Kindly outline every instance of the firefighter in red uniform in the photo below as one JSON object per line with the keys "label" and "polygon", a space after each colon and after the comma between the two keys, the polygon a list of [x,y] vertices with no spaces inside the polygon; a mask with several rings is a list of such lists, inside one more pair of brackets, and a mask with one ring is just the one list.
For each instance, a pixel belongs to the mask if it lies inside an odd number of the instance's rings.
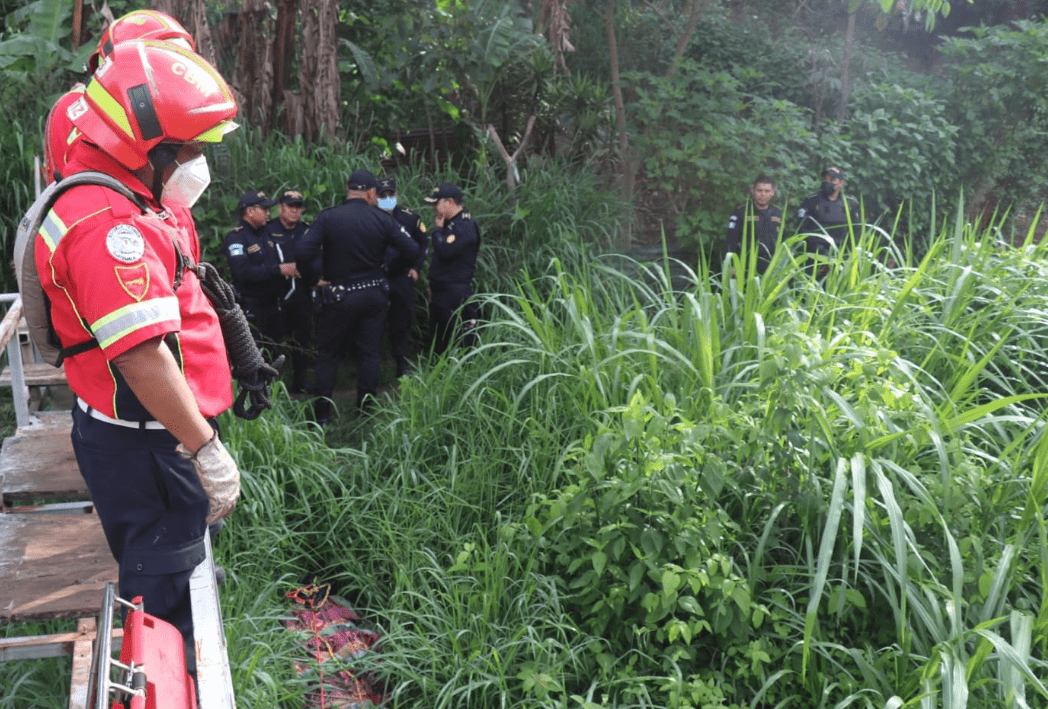
{"label": "firefighter in red uniform", "polygon": [[204,58],[170,43],[145,40],[116,44],[67,115],[84,137],[73,144],[68,155],[67,175],[92,170],[114,177],[141,199],[140,205],[112,189],[95,185],[74,186],[60,196],[35,237],[35,263],[50,304],[53,327],[64,349],[67,379],[78,400],[73,409],[72,445],[119,570],[120,594],[127,598],[143,596],[146,611],[176,625],[192,648],[189,576],[204,558],[205,527],[230,513],[239,495],[239,472],[217,436],[211,420],[232,404],[231,372],[218,317],[189,266],[200,257],[200,246],[190,208],[210,181],[203,150],[235,127],[236,103],[225,81]]}
{"label": "firefighter in red uniform", "polygon": [[[93,72],[97,69],[99,62],[107,56],[117,44],[138,39],[145,39],[169,41],[189,50],[195,50],[195,43],[192,37],[176,19],[162,12],[151,10],[136,10],[122,16],[106,27],[101,37],[97,48],[88,59],[88,71]],[[44,139],[46,185],[64,176],[67,155],[73,143],[82,136],[66,113],[83,93],[85,86],[81,82],[57,99],[45,122]]]}

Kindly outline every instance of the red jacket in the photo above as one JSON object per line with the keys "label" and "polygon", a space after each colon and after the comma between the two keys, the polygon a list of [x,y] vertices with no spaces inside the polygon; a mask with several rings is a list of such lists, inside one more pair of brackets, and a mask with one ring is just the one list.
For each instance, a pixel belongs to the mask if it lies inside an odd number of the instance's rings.
{"label": "red jacket", "polygon": [[152,419],[125,382],[111,360],[135,346],[156,336],[165,336],[204,417],[214,417],[233,404],[230,369],[218,318],[193,273],[185,269],[177,292],[173,287],[179,263],[174,241],[194,264],[200,257],[199,239],[189,209],[163,210],[137,178],[91,144],[79,140],[70,150],[67,174],[93,169],[109,174],[146,199],[157,213],[145,214],[130,200],[109,188],[91,185],[74,187],[62,195],[44,221],[36,237],[35,256],[42,286],[50,301],[52,322],[64,348],[95,338],[100,345],[65,360],[65,370],[71,389],[91,407],[111,417],[137,421]]}

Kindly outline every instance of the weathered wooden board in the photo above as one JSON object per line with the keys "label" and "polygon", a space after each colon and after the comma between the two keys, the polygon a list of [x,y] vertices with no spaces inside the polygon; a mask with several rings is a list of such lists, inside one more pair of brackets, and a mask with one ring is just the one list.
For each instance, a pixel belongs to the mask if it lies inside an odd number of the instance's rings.
{"label": "weathered wooden board", "polygon": [[[24,383],[28,386],[52,386],[67,385],[67,379],[65,374],[64,367],[57,368],[49,364],[41,362],[24,362],[23,368]],[[0,373],[0,386],[11,386],[12,382],[10,368],[6,366]]]}
{"label": "weathered wooden board", "polygon": [[5,508],[31,500],[68,499],[89,499],[89,492],[77,466],[70,437],[71,417],[67,411],[39,415],[33,425],[19,428],[14,435],[4,439],[0,457],[0,492]]}
{"label": "weathered wooden board", "polygon": [[74,515],[2,514],[0,518],[0,622],[9,622],[90,616],[98,613],[106,581],[117,583],[117,565],[110,552],[97,516],[93,514]]}

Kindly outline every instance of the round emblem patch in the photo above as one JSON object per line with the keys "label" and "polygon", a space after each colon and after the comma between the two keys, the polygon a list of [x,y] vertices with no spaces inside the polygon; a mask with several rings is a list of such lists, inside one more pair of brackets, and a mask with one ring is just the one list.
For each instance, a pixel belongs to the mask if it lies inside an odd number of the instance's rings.
{"label": "round emblem patch", "polygon": [[106,237],[106,246],[109,253],[117,260],[126,263],[132,263],[141,259],[144,253],[144,239],[140,231],[131,225],[123,224],[112,227]]}

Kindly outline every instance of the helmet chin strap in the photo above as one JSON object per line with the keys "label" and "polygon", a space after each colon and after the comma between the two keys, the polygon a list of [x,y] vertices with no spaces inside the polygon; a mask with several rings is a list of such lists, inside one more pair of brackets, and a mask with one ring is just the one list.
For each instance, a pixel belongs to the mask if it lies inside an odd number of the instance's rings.
{"label": "helmet chin strap", "polygon": [[170,143],[160,143],[149,152],[149,161],[153,169],[153,177],[151,189],[154,198],[159,205],[164,186],[163,175],[169,166],[176,162],[180,146]]}

